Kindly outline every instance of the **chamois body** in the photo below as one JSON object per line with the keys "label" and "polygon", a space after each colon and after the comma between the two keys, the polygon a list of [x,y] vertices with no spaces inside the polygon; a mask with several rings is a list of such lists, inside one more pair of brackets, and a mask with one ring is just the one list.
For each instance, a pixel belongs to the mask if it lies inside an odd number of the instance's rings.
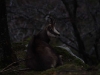
{"label": "chamois body", "polygon": [[58,54],[57,55],[55,51],[49,44],[50,39],[47,33],[47,29],[43,29],[45,30],[40,31],[38,34],[33,36],[28,45],[28,47],[26,57],[26,66],[29,68],[35,70],[39,70],[37,71],[41,70],[45,70],[53,67],[56,67],[62,64],[62,61],[59,55]]}

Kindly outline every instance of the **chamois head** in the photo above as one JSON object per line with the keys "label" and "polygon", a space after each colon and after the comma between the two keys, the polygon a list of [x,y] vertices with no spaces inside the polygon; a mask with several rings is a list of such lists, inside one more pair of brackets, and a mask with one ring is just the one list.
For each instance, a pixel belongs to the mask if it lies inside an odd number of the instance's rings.
{"label": "chamois head", "polygon": [[55,27],[55,23],[51,17],[50,20],[51,23],[46,27],[47,33],[48,36],[53,37],[59,36],[60,34],[56,29]]}

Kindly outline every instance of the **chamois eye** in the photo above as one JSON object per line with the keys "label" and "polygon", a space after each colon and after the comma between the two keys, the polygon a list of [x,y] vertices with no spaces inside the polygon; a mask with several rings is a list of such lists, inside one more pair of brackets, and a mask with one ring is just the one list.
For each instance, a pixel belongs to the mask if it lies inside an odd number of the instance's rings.
{"label": "chamois eye", "polygon": [[50,26],[50,30],[52,30],[52,28]]}
{"label": "chamois eye", "polygon": [[53,29],[51,27],[47,27],[49,28],[47,29],[51,31]]}

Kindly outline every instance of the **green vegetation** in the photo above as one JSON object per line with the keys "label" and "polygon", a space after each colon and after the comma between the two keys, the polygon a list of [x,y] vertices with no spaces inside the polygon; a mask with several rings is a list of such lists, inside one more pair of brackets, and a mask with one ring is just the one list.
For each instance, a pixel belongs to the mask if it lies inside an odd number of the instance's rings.
{"label": "green vegetation", "polygon": [[[18,71],[20,69],[24,69],[25,67],[24,61],[20,62],[19,66],[17,67],[18,68],[14,67],[12,69],[1,74],[0,75],[95,75],[93,74],[98,75],[100,74],[99,67],[100,69],[100,63],[99,65],[94,67],[95,66],[91,67],[83,63],[78,59],[74,57],[69,53],[65,50],[61,48],[55,47],[54,48],[58,54],[62,55],[62,59],[64,62],[64,64],[63,65],[56,68],[52,68],[45,71]],[[24,59],[25,55],[26,51],[25,53],[26,47],[24,46],[28,43],[26,39],[22,44],[22,42],[18,43],[13,43],[12,45],[15,52],[19,60],[20,59]],[[95,69],[97,70],[89,71],[85,71],[90,68]],[[31,38],[28,38],[28,42],[29,40]],[[16,71],[14,71],[15,69]]]}

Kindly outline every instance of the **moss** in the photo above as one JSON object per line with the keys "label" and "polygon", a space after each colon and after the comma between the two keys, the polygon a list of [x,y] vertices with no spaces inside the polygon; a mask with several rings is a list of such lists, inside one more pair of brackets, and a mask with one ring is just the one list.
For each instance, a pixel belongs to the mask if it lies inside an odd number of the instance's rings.
{"label": "moss", "polygon": [[16,72],[3,72],[5,73],[1,73],[0,75],[20,75]]}
{"label": "moss", "polygon": [[[54,48],[57,54],[62,55],[62,59],[64,62],[64,64],[63,65],[56,68],[52,68],[45,71],[22,71],[18,73],[16,72],[11,74],[11,72],[7,74],[6,73],[2,75],[81,75],[83,73],[83,74],[86,73],[86,75],[93,75],[94,73],[95,75],[94,71],[93,74],[92,73],[92,72],[88,72],[84,71],[88,68],[89,68],[89,66],[83,63],[78,59],[71,55],[70,53],[63,49],[58,47],[55,47],[57,45],[55,43],[53,44],[52,45]],[[30,38],[26,39],[25,41],[18,43],[13,43],[13,47],[16,51],[16,56],[17,54],[18,59],[24,59],[25,55],[25,51],[24,50],[26,49],[25,45],[29,42]],[[19,67],[21,69],[25,68],[25,66],[24,62],[20,62]],[[83,72],[78,72],[77,71],[77,70],[82,71],[83,69]],[[96,74],[99,75],[100,73],[100,72],[97,72]],[[100,66],[99,64],[97,68],[100,68]],[[73,69],[75,72],[71,72]]]}
{"label": "moss", "polygon": [[16,51],[20,51],[18,50],[22,51],[20,50],[25,50],[26,48],[25,44],[26,46],[29,42],[29,41],[31,38],[30,37],[28,38],[23,41],[19,42],[11,43],[12,45],[13,50]]}
{"label": "moss", "polygon": [[65,63],[76,63],[83,64],[80,60],[73,56],[68,52],[64,49],[56,47],[53,48],[56,50],[57,54],[62,55],[62,59],[64,62]]}
{"label": "moss", "polygon": [[25,72],[21,72],[21,75],[41,75],[41,71],[23,71]]}
{"label": "moss", "polygon": [[41,75],[54,75],[56,73],[56,69],[54,68],[52,68],[47,70],[42,72],[41,71]]}
{"label": "moss", "polygon": [[20,51],[25,49],[26,47],[24,46],[26,45],[21,42],[18,43],[12,43],[12,47],[14,51],[19,51],[20,49]]}

